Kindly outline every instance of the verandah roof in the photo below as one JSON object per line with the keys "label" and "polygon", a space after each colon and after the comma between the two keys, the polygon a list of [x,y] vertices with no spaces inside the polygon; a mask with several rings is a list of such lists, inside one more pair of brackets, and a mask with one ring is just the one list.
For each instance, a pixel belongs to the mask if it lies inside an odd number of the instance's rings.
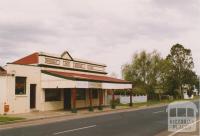
{"label": "verandah roof", "polygon": [[130,82],[123,80],[119,79],[106,76],[99,76],[95,75],[81,74],[77,73],[65,72],[54,71],[48,70],[42,70],[42,74],[43,73],[51,75],[58,77],[69,79],[73,79],[81,81],[94,81],[101,82],[112,83],[116,83],[131,84]]}
{"label": "verandah roof", "polygon": [[43,88],[74,88],[72,87],[79,88],[91,88],[95,87],[105,89],[130,89],[132,88],[132,84],[130,82],[123,80],[106,76],[95,75],[83,74],[78,73],[64,72],[48,70],[42,70],[42,82]]}

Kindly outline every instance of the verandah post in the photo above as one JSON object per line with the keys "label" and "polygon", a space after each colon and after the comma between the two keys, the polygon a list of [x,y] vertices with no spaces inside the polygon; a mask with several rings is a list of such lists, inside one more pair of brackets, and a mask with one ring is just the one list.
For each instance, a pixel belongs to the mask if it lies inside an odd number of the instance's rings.
{"label": "verandah post", "polygon": [[73,103],[72,108],[72,113],[77,113],[76,104],[77,91],[76,88],[72,88],[71,92],[72,90],[72,105]]}
{"label": "verandah post", "polygon": [[103,105],[102,107],[103,103],[103,90],[99,90],[99,105],[98,109],[101,110],[103,110]]}
{"label": "verandah post", "polygon": [[89,93],[89,100],[90,106],[89,107],[89,111],[93,111],[94,109],[93,110],[92,97],[92,89],[88,89]]}
{"label": "verandah post", "polygon": [[132,93],[132,89],[130,89],[130,102],[129,106],[132,107],[133,105],[132,98],[133,94]]}
{"label": "verandah post", "polygon": [[112,101],[111,108],[114,109],[116,108],[115,95],[115,90],[113,88],[112,93]]}

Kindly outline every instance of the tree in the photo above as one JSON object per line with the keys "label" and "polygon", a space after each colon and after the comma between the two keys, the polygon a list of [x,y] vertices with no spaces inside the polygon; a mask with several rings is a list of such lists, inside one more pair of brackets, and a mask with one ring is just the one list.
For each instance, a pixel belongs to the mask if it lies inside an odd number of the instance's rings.
{"label": "tree", "polygon": [[169,89],[170,82],[171,72],[172,64],[170,63],[171,62],[165,59],[161,59],[159,62],[158,68],[157,71],[157,86],[159,90],[159,98],[161,101],[161,93],[166,93]]}
{"label": "tree", "polygon": [[185,48],[181,45],[180,44],[176,44],[171,48],[170,53],[166,58],[167,59],[162,58],[158,52],[156,51],[149,53],[148,54],[145,50],[139,53],[134,54],[131,63],[128,63],[122,66],[122,72],[123,78],[129,81],[131,81],[134,85],[134,91],[138,93],[147,93],[149,97],[150,96],[156,94],[154,93],[159,94],[159,99],[161,95],[162,94],[172,95],[176,97],[176,98],[181,96],[183,99],[183,88],[184,86],[188,86],[190,88],[187,93],[191,94],[192,88],[194,88],[194,84],[198,89],[199,87],[199,81],[196,74],[193,70],[194,66],[191,50]]}
{"label": "tree", "polygon": [[135,90],[137,93],[138,89],[141,93],[147,92],[146,93],[150,95],[155,93],[155,89],[158,82],[158,76],[159,76],[158,72],[161,59],[160,54],[156,51],[151,52],[153,53],[147,53],[146,51],[142,51],[142,52],[134,54],[134,55],[130,64],[125,64],[122,68],[122,72],[123,78],[133,83],[137,90]]}
{"label": "tree", "polygon": [[183,45],[179,44],[176,44],[171,48],[170,53],[167,57],[167,61],[168,60],[171,62],[172,66],[172,72],[177,81],[179,92],[182,98],[183,98],[183,85],[187,83],[186,81],[185,83],[185,78],[191,78],[187,75],[191,72],[188,71],[192,71],[192,70],[194,67],[194,65],[191,50],[189,49],[184,48]]}

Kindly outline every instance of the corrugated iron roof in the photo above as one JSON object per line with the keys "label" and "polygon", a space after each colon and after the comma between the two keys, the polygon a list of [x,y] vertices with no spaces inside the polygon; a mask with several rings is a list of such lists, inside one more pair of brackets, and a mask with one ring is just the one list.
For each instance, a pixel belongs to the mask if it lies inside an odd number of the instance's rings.
{"label": "corrugated iron roof", "polygon": [[77,73],[65,72],[56,71],[46,70],[42,70],[42,74],[43,73],[54,76],[62,78],[70,79],[74,80],[85,81],[102,82],[115,83],[119,83],[130,84],[130,82],[124,80],[111,77],[105,76],[94,75],[84,74]]}

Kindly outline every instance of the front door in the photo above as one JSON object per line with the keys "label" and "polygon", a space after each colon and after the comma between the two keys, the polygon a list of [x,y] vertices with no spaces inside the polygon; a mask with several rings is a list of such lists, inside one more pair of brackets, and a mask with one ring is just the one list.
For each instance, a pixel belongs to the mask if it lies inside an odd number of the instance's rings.
{"label": "front door", "polygon": [[30,109],[32,109],[36,108],[36,84],[31,84],[30,87]]}
{"label": "front door", "polygon": [[71,90],[69,89],[65,89],[64,92],[64,110],[70,110],[71,108]]}

